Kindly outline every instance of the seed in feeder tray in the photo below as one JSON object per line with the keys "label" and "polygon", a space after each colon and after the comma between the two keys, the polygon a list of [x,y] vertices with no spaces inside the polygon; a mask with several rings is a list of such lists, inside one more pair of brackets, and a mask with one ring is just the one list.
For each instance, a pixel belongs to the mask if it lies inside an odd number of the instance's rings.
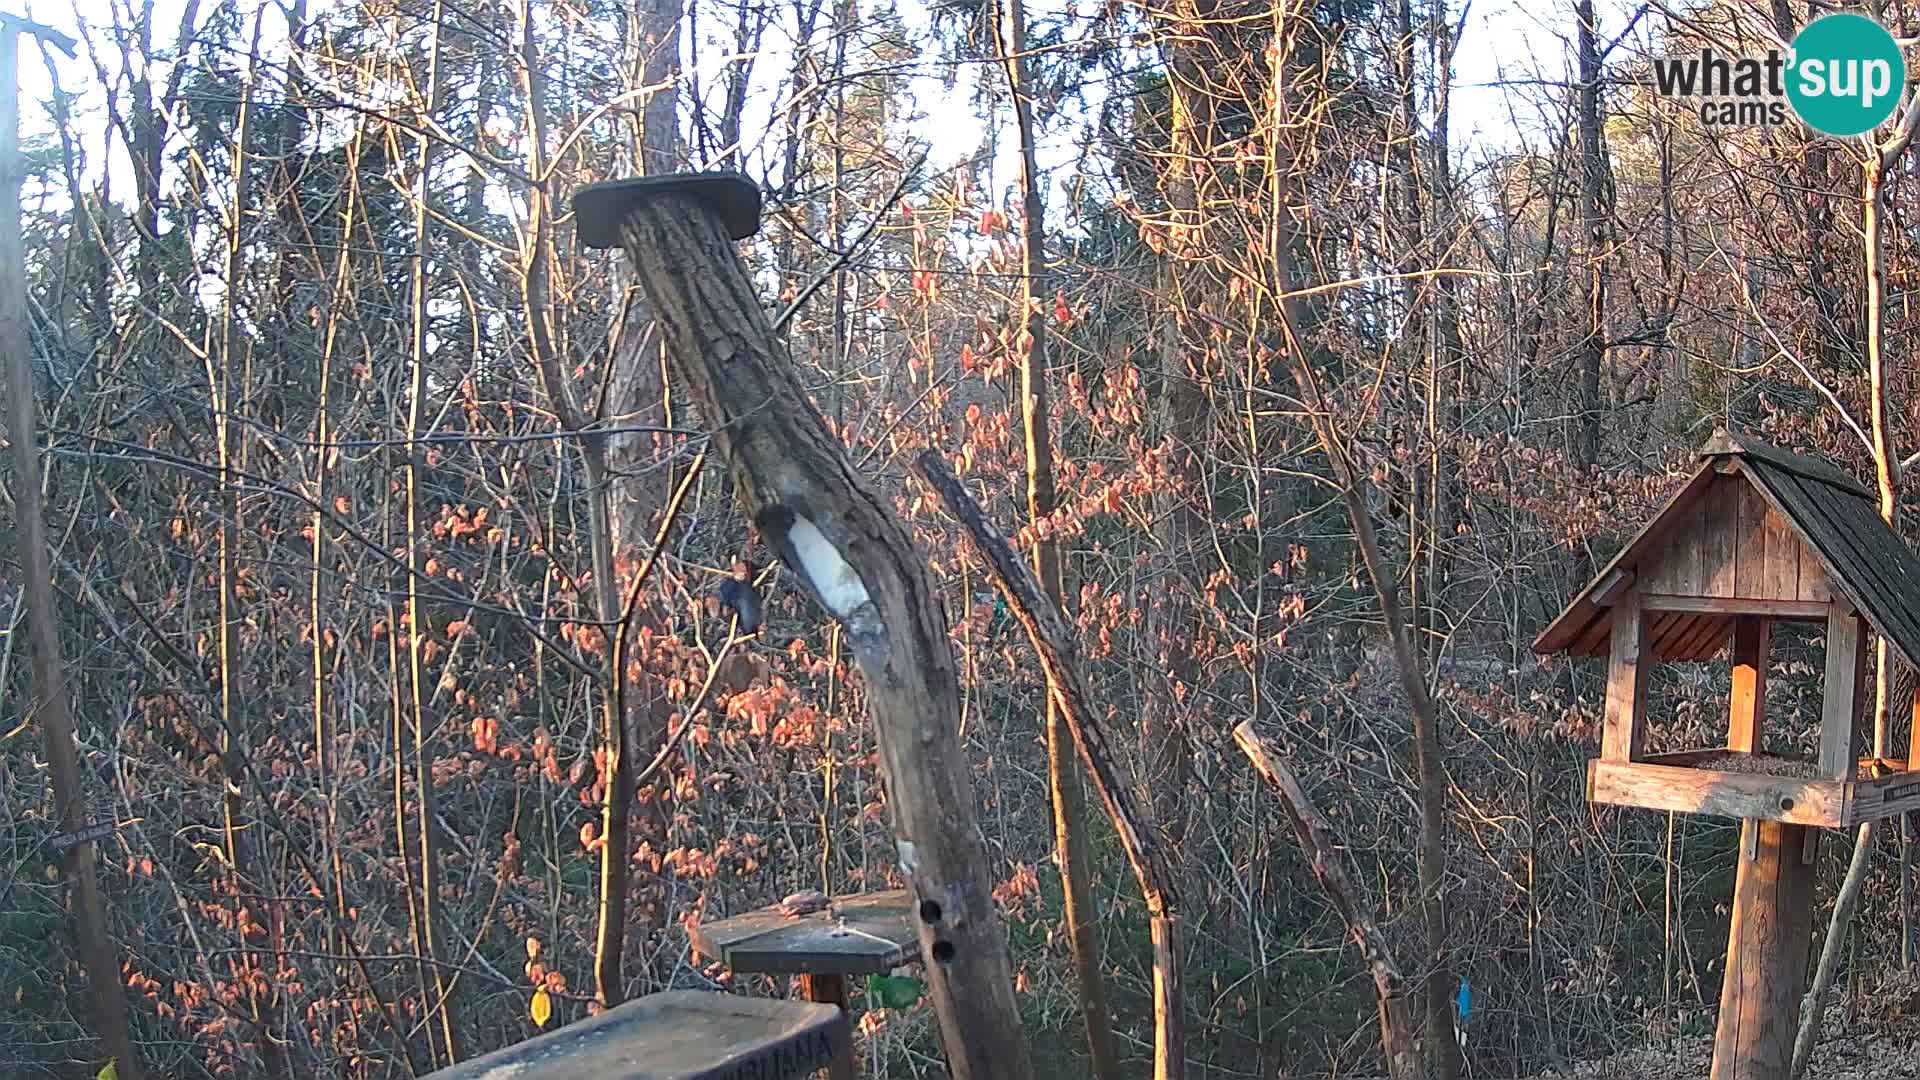
{"label": "seed in feeder tray", "polygon": [[1729,751],[1717,751],[1703,754],[1694,761],[1694,767],[1727,772],[1734,772],[1787,778],[1816,779],[1822,778],[1823,774],[1817,762],[1810,759],[1776,754]]}

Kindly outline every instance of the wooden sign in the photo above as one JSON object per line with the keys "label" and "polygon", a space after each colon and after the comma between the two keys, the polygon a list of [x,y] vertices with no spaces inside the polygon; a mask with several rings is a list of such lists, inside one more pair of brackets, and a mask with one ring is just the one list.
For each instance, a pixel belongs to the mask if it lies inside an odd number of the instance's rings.
{"label": "wooden sign", "polygon": [[117,830],[116,822],[106,821],[97,823],[75,831],[57,835],[48,842],[48,846],[56,853],[63,853],[83,843],[98,841],[114,834]]}

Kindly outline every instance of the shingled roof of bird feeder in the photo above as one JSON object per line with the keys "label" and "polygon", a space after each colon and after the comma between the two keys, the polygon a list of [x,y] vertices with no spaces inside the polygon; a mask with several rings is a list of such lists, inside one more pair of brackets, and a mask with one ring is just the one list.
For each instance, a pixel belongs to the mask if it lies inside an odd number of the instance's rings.
{"label": "shingled roof of bird feeder", "polygon": [[[1701,464],[1680,490],[1534,641],[1535,652],[1600,657],[1608,655],[1615,596],[1645,569],[1682,579],[1673,591],[1702,597],[1698,610],[1666,610],[1648,618],[1652,655],[1664,661],[1710,660],[1725,648],[1736,611],[1767,613],[1782,619],[1824,620],[1823,597],[1837,596],[1849,602],[1911,665],[1920,666],[1920,559],[1879,515],[1872,491],[1830,462],[1783,450],[1750,436],[1721,429],[1699,450]],[[1689,584],[1688,568],[1668,565],[1687,556],[1696,559]],[[1780,559],[1783,544],[1798,547],[1798,559]],[[1740,491],[1736,478],[1744,478],[1759,500]],[[1797,566],[1797,579],[1789,582],[1781,566]],[[1641,588],[1653,584],[1641,573]]]}

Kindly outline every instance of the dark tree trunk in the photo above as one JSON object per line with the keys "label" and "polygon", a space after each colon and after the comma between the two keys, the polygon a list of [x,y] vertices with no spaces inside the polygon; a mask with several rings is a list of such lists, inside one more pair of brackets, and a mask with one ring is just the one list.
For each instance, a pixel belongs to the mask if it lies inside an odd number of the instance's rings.
{"label": "dark tree trunk", "polygon": [[1605,332],[1607,219],[1603,203],[1604,166],[1600,109],[1600,62],[1593,0],[1577,0],[1579,82],[1578,112],[1581,158],[1581,209],[1586,261],[1583,301],[1587,322],[1579,353],[1578,369],[1580,381],[1575,456],[1580,465],[1591,467],[1598,462],[1602,415],[1601,375],[1606,351]]}

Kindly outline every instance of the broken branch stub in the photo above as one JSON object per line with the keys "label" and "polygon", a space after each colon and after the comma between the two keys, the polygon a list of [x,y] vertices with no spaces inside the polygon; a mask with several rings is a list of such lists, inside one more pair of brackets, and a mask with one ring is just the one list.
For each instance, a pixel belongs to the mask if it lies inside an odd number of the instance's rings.
{"label": "broken branch stub", "polygon": [[738,174],[714,174],[697,180],[684,176],[586,189],[576,201],[583,242],[605,241],[610,218],[658,320],[671,377],[698,406],[750,518],[799,579],[844,626],[864,676],[904,873],[916,896],[916,926],[950,1069],[958,1080],[1030,1080],[1032,1067],[1014,996],[1005,932],[993,899],[984,842],[976,824],[970,770],[959,741],[959,695],[947,620],[923,558],[888,503],[863,478],[800,386],[784,344],[775,336],[731,241],[742,233],[738,212],[748,198],[757,216],[758,190]]}
{"label": "broken branch stub", "polygon": [[1424,1080],[1425,1074],[1408,988],[1387,941],[1372,917],[1373,902],[1364,887],[1348,876],[1342,841],[1277,751],[1256,732],[1251,721],[1244,721],[1234,730],[1234,738],[1256,770],[1275,790],[1309,861],[1310,869],[1346,925],[1350,939],[1358,946],[1374,982],[1384,1052],[1391,1080]]}

